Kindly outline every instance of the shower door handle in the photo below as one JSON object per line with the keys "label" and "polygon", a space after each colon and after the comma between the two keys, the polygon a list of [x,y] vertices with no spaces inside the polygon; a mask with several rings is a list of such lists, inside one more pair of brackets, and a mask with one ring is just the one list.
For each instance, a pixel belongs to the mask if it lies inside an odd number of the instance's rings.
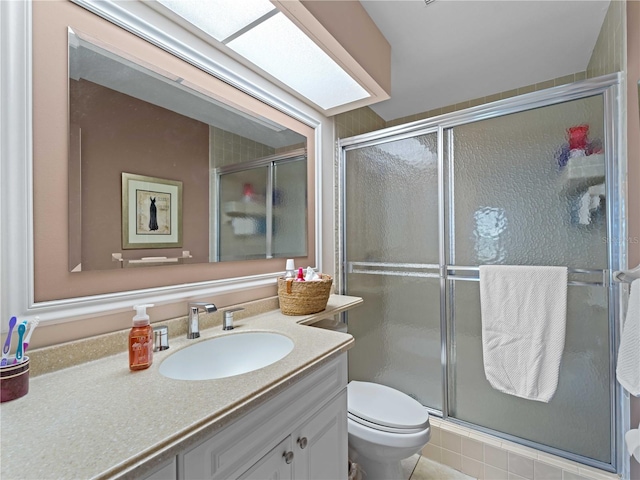
{"label": "shower door handle", "polygon": [[[384,275],[391,276],[413,277],[434,278],[440,278],[441,274],[440,272],[442,267],[438,264],[406,263],[382,262],[347,262],[347,273],[354,274]],[[430,272],[427,270],[435,270],[435,272]]]}

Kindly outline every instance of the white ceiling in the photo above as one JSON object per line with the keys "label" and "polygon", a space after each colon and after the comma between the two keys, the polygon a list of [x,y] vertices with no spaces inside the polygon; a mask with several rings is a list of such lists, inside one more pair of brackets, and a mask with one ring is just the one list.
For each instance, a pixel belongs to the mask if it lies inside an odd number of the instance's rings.
{"label": "white ceiling", "polygon": [[364,7],[392,47],[392,91],[390,99],[370,107],[386,121],[502,92],[586,70],[609,4],[609,0],[438,0],[426,6],[423,0],[360,0]]}

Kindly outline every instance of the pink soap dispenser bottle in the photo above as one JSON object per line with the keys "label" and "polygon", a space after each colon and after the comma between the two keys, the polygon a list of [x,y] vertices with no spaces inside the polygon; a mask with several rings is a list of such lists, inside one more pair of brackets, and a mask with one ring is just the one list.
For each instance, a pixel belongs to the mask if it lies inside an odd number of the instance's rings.
{"label": "pink soap dispenser bottle", "polygon": [[133,371],[145,369],[152,365],[153,347],[153,341],[152,328],[150,325],[149,317],[146,312],[146,308],[154,306],[151,304],[146,304],[144,305],[137,305],[133,307],[137,312],[133,319],[133,327],[130,332],[129,337],[129,368]]}

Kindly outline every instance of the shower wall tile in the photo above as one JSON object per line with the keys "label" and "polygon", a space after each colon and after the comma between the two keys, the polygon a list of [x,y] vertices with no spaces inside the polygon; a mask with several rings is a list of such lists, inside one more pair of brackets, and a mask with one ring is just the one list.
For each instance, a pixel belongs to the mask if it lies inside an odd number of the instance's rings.
{"label": "shower wall tile", "polygon": [[520,95],[534,92],[536,89],[534,84],[518,88],[518,95]]}
{"label": "shower wall tile", "polygon": [[507,471],[497,468],[485,464],[484,469],[484,473],[483,480],[508,480],[509,476]]}
{"label": "shower wall tile", "polygon": [[336,134],[336,138],[345,138],[381,129],[386,127],[385,121],[380,117],[369,107],[363,107],[351,111],[339,114],[334,117]]}
{"label": "shower wall tile", "polygon": [[446,465],[456,470],[461,471],[462,467],[462,454],[454,452],[446,449],[442,449],[442,464]]}
{"label": "shower wall tile", "polygon": [[544,463],[556,466],[563,470],[570,471],[577,474],[579,472],[577,464],[573,464],[573,462],[568,462],[565,460],[548,454],[542,453],[538,453],[538,460]]}
{"label": "shower wall tile", "polygon": [[567,84],[571,83],[575,81],[575,74],[570,74],[572,75],[568,75],[554,79],[554,86],[564,85]]}
{"label": "shower wall tile", "polygon": [[489,465],[504,470],[508,470],[508,452],[500,448],[495,447],[490,445],[485,445],[484,450],[484,462]]}
{"label": "shower wall tile", "polygon": [[502,448],[510,452],[515,453],[530,458],[536,458],[538,454],[538,451],[532,448],[510,442],[502,442]]}
{"label": "shower wall tile", "polygon": [[511,452],[508,452],[508,471],[518,475],[525,478],[532,480],[534,476],[534,460]]}
{"label": "shower wall tile", "polygon": [[454,452],[460,454],[461,452],[461,443],[462,437],[455,433],[448,431],[442,431],[442,446],[443,448]]}
{"label": "shower wall tile", "polygon": [[422,455],[430,459],[439,463],[442,463],[442,448],[438,446],[432,445],[429,443],[422,449]]}
{"label": "shower wall tile", "polygon": [[485,103],[489,103],[500,100],[502,98],[501,93],[496,93],[498,94],[495,94],[484,97],[485,99]]}
{"label": "shower wall tile", "polygon": [[431,428],[431,438],[429,442],[429,444],[435,445],[437,446],[441,446],[441,430],[439,427],[432,425]]}
{"label": "shower wall tile", "polygon": [[213,163],[215,167],[219,167],[233,164],[264,157],[275,153],[275,149],[271,147],[233,133],[220,129],[216,127],[210,126],[210,153],[213,159]]}
{"label": "shower wall tile", "polygon": [[560,468],[556,467],[537,461],[534,461],[534,480],[562,480],[562,471]]}
{"label": "shower wall tile", "polygon": [[501,99],[510,98],[518,95],[518,89],[514,89],[512,90],[507,91],[500,93]]}
{"label": "shower wall tile", "polygon": [[[545,453],[446,421],[436,417],[431,417],[432,431],[432,439],[423,449],[422,454],[432,460],[449,466],[466,474],[484,480],[620,480],[617,475]],[[437,441],[439,432],[439,445],[432,442]],[[481,451],[483,456],[479,457]]]}
{"label": "shower wall tile", "polygon": [[587,478],[570,472],[564,471],[563,474],[562,480],[587,480]]}
{"label": "shower wall tile", "polygon": [[484,445],[480,442],[463,436],[461,444],[461,452],[464,457],[468,457],[474,460],[480,461],[484,461]]}
{"label": "shower wall tile", "polygon": [[471,438],[481,442],[487,445],[494,446],[494,447],[502,449],[502,441],[494,437],[478,433],[472,431],[469,436]]}
{"label": "shower wall tile", "polygon": [[622,70],[624,63],[624,40],[626,17],[626,2],[622,1],[611,1],[592,54],[586,70],[587,79],[610,73],[612,73]]}
{"label": "shower wall tile", "polygon": [[578,466],[578,474],[584,477],[595,480],[611,480],[611,474],[607,473],[595,468],[582,465]]}
{"label": "shower wall tile", "polygon": [[461,471],[466,474],[474,478],[480,478],[484,473],[484,466],[482,462],[470,458],[463,455],[462,458],[462,464]]}
{"label": "shower wall tile", "polygon": [[478,106],[484,104],[485,102],[485,97],[480,97],[482,98],[478,98],[471,100],[470,101],[470,107]]}
{"label": "shower wall tile", "polygon": [[536,89],[537,91],[547,89],[555,86],[555,81],[553,78],[552,80],[544,81],[545,82],[536,83]]}
{"label": "shower wall tile", "polygon": [[[536,91],[552,87],[566,84],[585,79],[587,77],[586,72],[583,71],[531,85],[524,86],[504,92],[499,92],[488,96],[472,99],[452,105],[450,105],[424,112],[386,121],[385,127],[390,127],[404,124],[419,120],[430,118],[443,114],[452,112],[489,103],[503,99]],[[338,138],[344,138],[339,135]]]}
{"label": "shower wall tile", "polygon": [[449,113],[456,111],[456,109],[455,105],[450,105],[448,106],[442,107],[442,114]]}

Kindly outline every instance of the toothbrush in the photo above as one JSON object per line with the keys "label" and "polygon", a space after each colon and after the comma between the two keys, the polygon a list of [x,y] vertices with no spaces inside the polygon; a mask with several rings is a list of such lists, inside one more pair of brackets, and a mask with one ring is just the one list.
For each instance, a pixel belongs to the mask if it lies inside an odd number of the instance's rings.
{"label": "toothbrush", "polygon": [[17,350],[15,357],[14,364],[22,362],[23,356],[23,339],[27,326],[27,321],[23,321],[18,327],[18,336],[19,334]]}
{"label": "toothbrush", "polygon": [[23,342],[23,354],[26,353],[27,349],[28,349],[31,336],[36,327],[39,325],[39,316],[35,316],[35,318],[34,319],[30,321],[30,328],[28,333],[24,341]]}
{"label": "toothbrush", "polygon": [[7,366],[8,356],[11,345],[11,337],[13,329],[17,321],[16,317],[14,316],[10,318],[9,325],[9,329],[7,337],[2,350],[2,359],[0,362],[0,366]]}

